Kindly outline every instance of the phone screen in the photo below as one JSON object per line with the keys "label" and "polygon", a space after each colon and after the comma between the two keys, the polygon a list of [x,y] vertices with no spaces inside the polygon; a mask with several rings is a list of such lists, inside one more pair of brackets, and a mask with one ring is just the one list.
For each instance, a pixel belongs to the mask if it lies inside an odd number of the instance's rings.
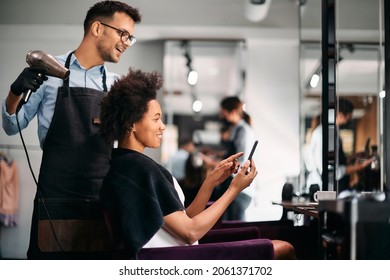
{"label": "phone screen", "polygon": [[[251,161],[256,148],[258,143],[257,139],[254,143],[250,153],[248,157],[248,161],[249,160]],[[250,173],[248,171],[247,170],[246,174]],[[250,166],[251,168],[251,165]]]}
{"label": "phone screen", "polygon": [[256,140],[253,145],[252,149],[249,155],[248,160],[251,160],[252,158],[258,143],[258,140]]}

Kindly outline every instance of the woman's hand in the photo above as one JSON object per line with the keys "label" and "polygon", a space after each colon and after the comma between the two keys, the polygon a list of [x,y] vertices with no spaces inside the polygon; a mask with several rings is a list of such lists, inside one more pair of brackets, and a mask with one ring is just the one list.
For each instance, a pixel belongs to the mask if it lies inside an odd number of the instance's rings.
{"label": "woman's hand", "polygon": [[239,192],[249,186],[257,175],[257,170],[253,160],[249,161],[248,159],[241,168],[241,170],[236,174],[231,183],[229,187],[230,188],[237,190]]}
{"label": "woman's hand", "polygon": [[225,159],[218,163],[215,167],[209,174],[205,180],[206,181],[211,185],[214,187],[220,184],[230,176],[238,171],[239,167],[239,164],[237,159],[243,155],[243,151],[233,155]]}

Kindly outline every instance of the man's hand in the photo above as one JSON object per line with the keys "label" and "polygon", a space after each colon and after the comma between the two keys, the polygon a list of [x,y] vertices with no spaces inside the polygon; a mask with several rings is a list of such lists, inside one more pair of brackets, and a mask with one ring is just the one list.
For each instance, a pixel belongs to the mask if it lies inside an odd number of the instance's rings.
{"label": "man's hand", "polygon": [[49,78],[45,75],[46,71],[45,68],[39,67],[26,67],[12,84],[10,88],[12,93],[15,95],[19,96],[23,93],[25,93],[29,90],[33,91],[34,92],[41,86],[43,82],[47,80]]}

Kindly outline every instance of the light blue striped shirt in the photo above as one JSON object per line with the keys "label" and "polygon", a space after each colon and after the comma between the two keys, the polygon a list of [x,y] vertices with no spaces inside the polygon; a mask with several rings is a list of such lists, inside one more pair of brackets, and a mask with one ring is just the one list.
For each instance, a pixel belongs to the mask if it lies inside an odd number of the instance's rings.
{"label": "light blue striped shirt", "polygon": [[[21,129],[26,128],[32,119],[37,115],[38,123],[38,135],[41,147],[42,147],[53,117],[57,96],[58,88],[63,85],[62,79],[48,76],[48,80],[44,82],[40,88],[30,96],[29,101],[25,104],[22,107],[18,113],[18,117]],[[103,91],[102,72],[103,74],[104,65],[99,65],[87,70],[79,64],[74,54],[71,57],[69,69],[70,70],[69,85],[71,87],[82,87],[95,89]],[[16,119],[16,114],[11,115],[6,112],[6,105],[4,99],[2,106],[2,123],[4,131],[9,135],[14,135],[18,133],[18,129]],[[108,90],[119,75],[106,71],[106,82]],[[55,57],[60,63],[64,65],[67,57],[69,53]]]}

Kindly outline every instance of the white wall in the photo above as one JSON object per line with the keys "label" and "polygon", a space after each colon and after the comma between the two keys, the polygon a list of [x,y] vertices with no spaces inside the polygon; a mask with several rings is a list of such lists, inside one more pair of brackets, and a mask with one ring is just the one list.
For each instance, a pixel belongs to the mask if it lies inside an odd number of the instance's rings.
{"label": "white wall", "polygon": [[258,191],[255,202],[251,205],[246,214],[248,220],[275,220],[280,219],[282,212],[281,207],[272,205],[272,201],[281,200],[281,190],[288,177],[297,177],[300,171],[299,142],[299,88],[297,67],[298,63],[298,39],[285,40],[249,39],[247,43],[247,74],[245,94],[246,109],[252,117],[253,127],[259,142],[255,157],[256,165],[259,171],[257,182]]}

